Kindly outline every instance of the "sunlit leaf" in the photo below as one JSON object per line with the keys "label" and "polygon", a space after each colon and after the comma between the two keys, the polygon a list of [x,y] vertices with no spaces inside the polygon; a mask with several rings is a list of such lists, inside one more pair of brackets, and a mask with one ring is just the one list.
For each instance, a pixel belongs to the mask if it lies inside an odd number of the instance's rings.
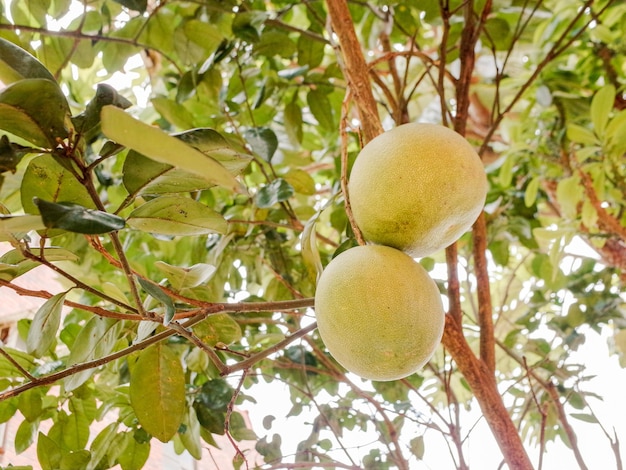
{"label": "sunlit leaf", "polygon": [[604,133],[610,114],[613,109],[616,93],[616,88],[612,85],[605,85],[593,97],[590,110],[592,123],[595,131],[597,135],[602,136]]}
{"label": "sunlit leaf", "polygon": [[200,263],[187,267],[174,266],[162,261],[157,261],[154,266],[164,273],[169,281],[175,289],[190,288],[196,287],[207,282],[215,272],[216,270],[215,266],[204,263]]}
{"label": "sunlit leaf", "polygon": [[227,223],[222,216],[205,205],[192,199],[180,196],[161,196],[141,205],[130,214],[127,220],[128,225],[136,229],[147,232],[173,236],[196,235],[212,233],[225,233],[227,229]]}
{"label": "sunlit leaf", "polygon": [[34,356],[39,357],[46,353],[54,342],[60,324],[62,309],[66,293],[61,293],[53,296],[44,303],[37,311],[30,326],[29,333],[26,342],[27,351]]}
{"label": "sunlit leaf", "polygon": [[131,372],[130,393],[130,401],[137,418],[144,429],[162,442],[166,442],[173,437],[183,420],[185,409],[185,378],[180,360],[174,350],[160,342],[141,352]]}
{"label": "sunlit leaf", "polygon": [[206,156],[196,149],[156,128],[135,119],[121,109],[111,106],[105,106],[102,110],[102,131],[107,137],[148,157],[159,162],[169,164],[203,177],[217,185],[222,186],[237,192],[241,192],[241,186],[229,172],[222,165],[212,158]]}
{"label": "sunlit leaf", "polygon": [[194,326],[194,333],[206,344],[210,346],[214,346],[218,343],[222,343],[228,345],[238,341],[242,338],[242,330],[238,323],[229,315],[225,313],[209,315],[206,319]]}
{"label": "sunlit leaf", "polygon": [[35,215],[28,215],[6,216],[2,215],[0,218],[0,233],[16,234],[17,233],[27,232],[33,230],[41,230],[46,228],[41,216]]}

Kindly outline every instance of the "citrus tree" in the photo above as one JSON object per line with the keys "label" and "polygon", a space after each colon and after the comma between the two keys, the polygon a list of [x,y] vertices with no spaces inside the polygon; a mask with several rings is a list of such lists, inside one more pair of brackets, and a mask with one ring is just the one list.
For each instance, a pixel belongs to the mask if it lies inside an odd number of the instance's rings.
{"label": "citrus tree", "polygon": [[[200,0],[31,0],[0,3],[0,185],[0,238],[11,247],[0,259],[0,287],[43,301],[37,313],[18,322],[19,342],[0,347],[0,421],[20,420],[14,447],[18,453],[35,445],[42,469],[142,468],[156,439],[198,458],[216,434],[226,434],[236,451],[235,467],[252,468],[237,442],[252,438],[269,468],[408,468],[429,455],[424,436],[438,433],[446,442],[455,468],[469,469],[465,443],[474,423],[462,410],[480,409],[509,469],[540,468],[547,443],[565,442],[581,468],[588,468],[570,420],[596,421],[584,367],[570,358],[591,331],[611,327],[615,354],[626,354],[622,289],[626,264],[626,98],[626,4],[618,0],[406,0],[384,1]],[[422,371],[392,382],[364,381],[344,370],[328,353],[317,332],[313,299],[319,274],[334,256],[364,242],[345,205],[351,166],[363,146],[386,129],[417,121],[442,124],[464,136],[481,155],[490,182],[485,208],[470,231],[446,249],[418,260],[437,282],[447,310],[442,344]],[[304,439],[295,454],[284,454],[280,438],[291,430],[271,428],[271,409],[262,429],[248,430],[239,410],[254,408],[259,391],[269,382],[287,384],[292,404],[290,416],[315,416],[299,422]],[[19,278],[36,267],[48,268],[62,283],[63,291],[22,288]],[[346,431],[376,432],[377,439],[354,448],[343,444]],[[568,255],[565,249],[575,240],[584,240],[599,256]],[[618,437],[598,422],[622,468]],[[461,176],[452,169],[434,176],[442,183]],[[98,432],[91,430],[105,417],[109,424]]]}

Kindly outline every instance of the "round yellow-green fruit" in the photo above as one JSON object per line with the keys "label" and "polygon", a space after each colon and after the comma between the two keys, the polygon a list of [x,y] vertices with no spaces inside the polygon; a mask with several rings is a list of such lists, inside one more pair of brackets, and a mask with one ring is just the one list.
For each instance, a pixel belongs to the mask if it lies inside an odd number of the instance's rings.
{"label": "round yellow-green fruit", "polygon": [[444,312],[439,290],[424,268],[407,254],[394,248],[377,245],[357,246],[341,253],[328,264],[320,278],[315,293],[315,312],[320,336],[331,355],[347,370],[363,378],[380,381],[396,380],[407,376],[417,371],[429,361],[441,340],[444,326]]}
{"label": "round yellow-green fruit", "polygon": [[421,123],[411,123],[402,125],[381,134],[365,145],[359,154],[351,171],[348,189],[353,216],[365,239],[370,242],[395,247],[417,257],[427,256],[448,246],[459,239],[473,224],[483,209],[488,188],[486,174],[481,159],[468,141],[453,130],[440,125]]}

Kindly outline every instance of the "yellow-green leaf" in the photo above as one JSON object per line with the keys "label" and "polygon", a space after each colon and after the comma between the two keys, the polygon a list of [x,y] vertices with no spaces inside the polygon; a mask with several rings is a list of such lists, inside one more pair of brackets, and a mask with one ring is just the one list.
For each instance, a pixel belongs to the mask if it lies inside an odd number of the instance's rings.
{"label": "yellow-green leaf", "polygon": [[223,166],[212,158],[203,154],[193,147],[155,127],[149,125],[135,119],[122,110],[113,106],[105,106],[102,110],[101,116],[102,120],[101,125],[103,133],[110,139],[118,143],[134,150],[153,160],[171,165],[198,175],[217,185],[224,187],[236,192],[243,192],[242,187],[232,174]]}
{"label": "yellow-green leaf", "polygon": [[140,424],[147,432],[163,442],[167,442],[174,436],[183,420],[185,409],[185,378],[183,369],[179,359],[174,350],[166,345],[159,343],[142,351],[131,372],[130,389],[130,402]]}
{"label": "yellow-green leaf", "polygon": [[26,342],[27,351],[35,357],[39,357],[48,351],[56,338],[56,334],[60,324],[61,315],[66,293],[61,293],[51,297],[37,311],[30,326]]}

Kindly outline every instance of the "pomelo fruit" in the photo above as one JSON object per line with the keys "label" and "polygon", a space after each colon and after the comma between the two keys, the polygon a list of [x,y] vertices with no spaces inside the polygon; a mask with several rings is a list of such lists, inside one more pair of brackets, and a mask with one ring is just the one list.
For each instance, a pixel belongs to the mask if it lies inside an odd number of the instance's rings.
{"label": "pomelo fruit", "polygon": [[471,227],[483,209],[488,188],[485,170],[480,158],[469,142],[453,130],[440,125],[420,123],[412,123],[399,126],[376,137],[363,147],[354,164],[349,179],[348,190],[354,219],[368,242],[390,246],[405,251],[415,257],[427,256],[452,244]]}
{"label": "pomelo fruit", "polygon": [[315,296],[315,309],[319,333],[330,354],[347,370],[367,379],[385,381],[403,378],[419,370],[432,356],[442,337],[444,325],[444,312],[440,294],[436,285],[422,266],[402,251],[389,247],[377,245],[367,245],[353,248],[341,253],[329,263],[323,272],[318,283]]}

